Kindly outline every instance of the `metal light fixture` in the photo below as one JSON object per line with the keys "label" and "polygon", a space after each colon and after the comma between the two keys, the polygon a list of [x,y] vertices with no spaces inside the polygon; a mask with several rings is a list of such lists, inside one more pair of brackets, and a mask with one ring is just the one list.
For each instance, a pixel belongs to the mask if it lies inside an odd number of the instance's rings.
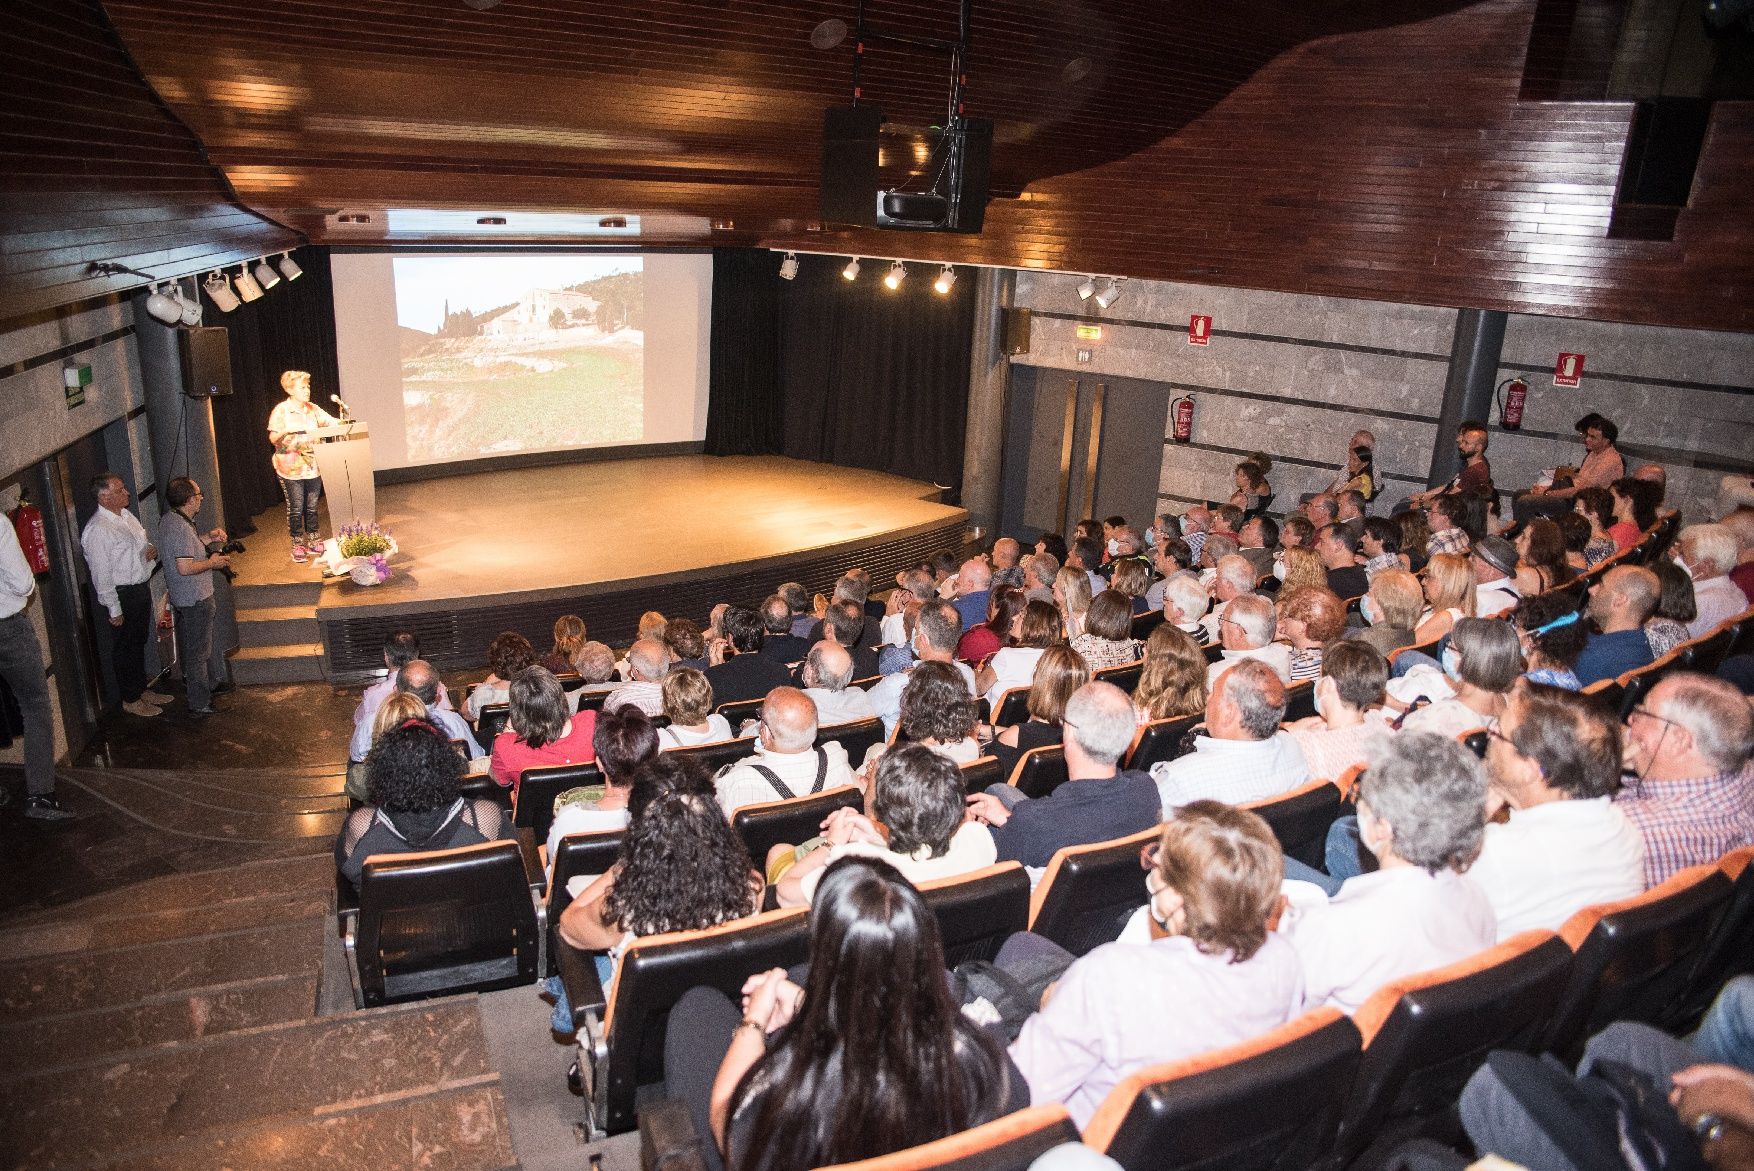
{"label": "metal light fixture", "polygon": [[302,273],[302,268],[290,257],[290,253],[283,253],[277,265],[283,277],[289,282],[297,279]]}
{"label": "metal light fixture", "polygon": [[898,289],[908,272],[903,262],[896,260],[891,265],[883,280],[883,284],[892,291]]}
{"label": "metal light fixture", "polygon": [[238,297],[233,291],[229,282],[221,272],[216,270],[210,274],[203,285],[210,300],[224,313],[235,311],[241,303]]}
{"label": "metal light fixture", "polygon": [[956,280],[956,274],[952,265],[944,264],[933,284],[934,290],[941,295],[947,295],[951,290]]}
{"label": "metal light fixture", "polygon": [[1076,288],[1077,295],[1082,300],[1089,300],[1096,291],[1095,277],[1087,276]]}
{"label": "metal light fixture", "polygon": [[173,283],[173,294],[181,309],[182,324],[189,327],[199,326],[202,322],[203,311],[198,290],[193,297],[185,298],[180,280]]}
{"label": "metal light fixture", "polygon": [[250,273],[247,265],[240,265],[240,272],[232,281],[239,298],[245,302],[252,302],[259,299],[264,295],[263,290]]}
{"label": "metal light fixture", "polygon": [[1121,295],[1121,278],[1110,278],[1107,287],[1101,292],[1096,294],[1094,298],[1099,307],[1106,310]]}
{"label": "metal light fixture", "polygon": [[783,259],[779,271],[781,279],[789,281],[794,280],[798,272],[799,262],[795,252],[787,252]]}
{"label": "metal light fixture", "polygon": [[264,290],[271,289],[281,281],[280,276],[264,257],[256,263],[252,271],[256,282]]}
{"label": "metal light fixture", "polygon": [[854,256],[842,270],[841,274],[843,278],[849,281],[855,280],[859,274],[860,270],[860,259]]}
{"label": "metal light fixture", "polygon": [[155,283],[150,286],[151,291],[145,302],[145,307],[150,316],[167,325],[174,326],[182,322],[183,314],[183,307],[180,301],[160,291],[159,285]]}

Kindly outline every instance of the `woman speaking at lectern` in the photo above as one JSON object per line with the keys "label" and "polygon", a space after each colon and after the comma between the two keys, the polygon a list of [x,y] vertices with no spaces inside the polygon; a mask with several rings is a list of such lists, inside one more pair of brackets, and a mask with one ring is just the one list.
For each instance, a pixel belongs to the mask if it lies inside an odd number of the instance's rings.
{"label": "woman speaking at lectern", "polygon": [[324,493],[314,454],[315,442],[310,433],[320,427],[338,425],[340,420],[310,402],[310,373],[289,369],[281,375],[280,384],[288,396],[273,409],[268,424],[269,439],[274,448],[273,464],[286,500],[292,560],[301,563],[322,552],[323,542],[319,535],[318,502]]}

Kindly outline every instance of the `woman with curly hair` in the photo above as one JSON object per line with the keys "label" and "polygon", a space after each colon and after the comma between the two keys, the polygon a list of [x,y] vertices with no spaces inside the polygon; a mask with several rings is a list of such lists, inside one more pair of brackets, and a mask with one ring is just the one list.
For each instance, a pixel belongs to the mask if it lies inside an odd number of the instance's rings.
{"label": "woman with curly hair", "polygon": [[1266,477],[1272,466],[1271,456],[1256,451],[1234,467],[1234,482],[1235,490],[1228,500],[1230,504],[1242,509],[1247,517],[1257,514],[1273,494],[1272,487]]}
{"label": "woman with curly hair", "polygon": [[1573,669],[1590,635],[1576,598],[1558,595],[1533,595],[1521,599],[1511,616],[1525,661],[1524,680],[1577,692],[1581,685]]}
{"label": "woman with curly hair", "polygon": [[1031,685],[1040,660],[1048,648],[1065,643],[1060,616],[1052,606],[1039,600],[1030,600],[1016,616],[1009,645],[1001,648],[976,671],[976,690],[987,699],[990,708],[995,710],[1006,690]]}
{"label": "woman with curly hair", "polygon": [[336,842],[335,855],[339,871],[357,887],[367,858],[375,854],[423,852],[473,845],[512,836],[511,824],[495,801],[466,798],[458,794],[465,766],[443,730],[422,718],[411,718],[380,733],[366,761],[366,778],[370,802],[350,814]]}
{"label": "woman with curly hair", "polygon": [[1320,557],[1313,549],[1301,547],[1286,548],[1284,555],[1284,572],[1281,578],[1281,593],[1288,593],[1307,588],[1327,588],[1327,572]]}
{"label": "woman with curly hair", "polygon": [[730,1171],[796,1171],[869,1159],[953,1135],[1028,1106],[1028,1087],[996,1038],[961,1014],[951,993],[936,918],[918,891],[890,865],[876,858],[846,857],[823,872],[809,915],[811,938],[808,975],[802,989],[777,968],[749,978],[739,1005],[718,991],[699,987],[684,995],[671,1014],[665,1050],[666,1088],[688,1105],[698,1130],[715,1143]]}
{"label": "woman with curly hair", "polygon": [[1093,672],[1138,661],[1140,645],[1131,635],[1132,611],[1130,599],[1116,590],[1110,589],[1104,591],[1092,601],[1084,622],[1084,632],[1070,641],[1071,648],[1078,652]]}
{"label": "woman with curly hair", "polygon": [[555,675],[571,673],[575,670],[573,661],[587,640],[587,629],[585,621],[580,616],[568,614],[556,619],[553,625],[551,648],[538,662]]}
{"label": "woman with curly hair", "polygon": [[671,722],[658,733],[663,750],[733,739],[735,735],[726,717],[713,711],[715,697],[710,681],[702,671],[689,667],[671,669],[661,684],[663,713]]}
{"label": "woman with curly hair", "polygon": [[1082,659],[1065,644],[1048,647],[1039,657],[1030,687],[1027,709],[1029,718],[1022,723],[1000,729],[986,751],[999,760],[1003,776],[1009,776],[1020,757],[1031,749],[1062,743],[1062,721],[1066,704],[1074,692],[1090,680],[1090,674]]}
{"label": "woman with curly hair", "polygon": [[956,653],[958,659],[973,666],[979,665],[1003,647],[1010,645],[1027,600],[1023,590],[1011,585],[994,585],[990,591],[987,620],[969,628],[959,641]]}
{"label": "woman with curly hair", "polygon": [[1326,647],[1345,633],[1347,606],[1330,588],[1310,587],[1292,591],[1281,591],[1277,604],[1277,631],[1291,646],[1291,681],[1316,680],[1321,674],[1323,653]]}
{"label": "woman with curly hair", "polygon": [[1133,692],[1134,705],[1141,723],[1191,715],[1205,707],[1205,680],[1208,666],[1203,650],[1191,635],[1168,622],[1155,628],[1145,641],[1141,676]]}
{"label": "woman with curly hair", "polygon": [[[896,743],[918,743],[931,748],[957,765],[970,762],[982,756],[982,749],[975,737],[979,719],[979,710],[959,671],[948,662],[925,661],[914,668],[901,695]],[[867,789],[879,761],[889,746],[879,742],[868,751],[859,774],[859,784]]]}
{"label": "woman with curly hair", "polygon": [[1584,556],[1588,566],[1593,566],[1614,554],[1620,548],[1609,530],[1615,523],[1613,496],[1606,488],[1588,487],[1579,490],[1574,499],[1573,509],[1589,523],[1591,535],[1584,548]]}
{"label": "woman with curly hair", "polygon": [[523,635],[513,631],[506,631],[497,636],[489,645],[487,653],[491,673],[471,691],[464,704],[463,715],[472,723],[478,723],[482,706],[509,702],[510,681],[520,672],[535,663],[536,655],[533,646]]}

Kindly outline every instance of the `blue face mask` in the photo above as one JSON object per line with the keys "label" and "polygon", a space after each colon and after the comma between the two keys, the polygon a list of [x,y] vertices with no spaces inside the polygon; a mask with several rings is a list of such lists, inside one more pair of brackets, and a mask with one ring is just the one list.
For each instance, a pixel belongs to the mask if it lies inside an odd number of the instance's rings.
{"label": "blue face mask", "polygon": [[1323,715],[1322,688],[1318,679],[1313,691],[1313,703],[1315,714],[1319,716]]}
{"label": "blue face mask", "polygon": [[1452,679],[1459,679],[1459,653],[1452,645],[1443,649],[1442,656],[1442,666],[1446,675]]}
{"label": "blue face mask", "polygon": [[1374,625],[1377,620],[1371,598],[1367,595],[1360,600],[1360,615],[1367,625]]}

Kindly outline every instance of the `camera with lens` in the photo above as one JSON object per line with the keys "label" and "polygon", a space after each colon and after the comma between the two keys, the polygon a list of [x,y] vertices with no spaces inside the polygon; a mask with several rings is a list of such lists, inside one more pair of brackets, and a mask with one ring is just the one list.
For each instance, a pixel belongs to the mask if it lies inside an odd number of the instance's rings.
{"label": "camera with lens", "polygon": [[[239,540],[234,538],[221,542],[217,541],[206,542],[204,547],[209,555],[228,555],[241,554],[247,551],[245,545]],[[235,581],[235,571],[228,566],[218,567],[217,571],[225,576],[228,581]]]}

